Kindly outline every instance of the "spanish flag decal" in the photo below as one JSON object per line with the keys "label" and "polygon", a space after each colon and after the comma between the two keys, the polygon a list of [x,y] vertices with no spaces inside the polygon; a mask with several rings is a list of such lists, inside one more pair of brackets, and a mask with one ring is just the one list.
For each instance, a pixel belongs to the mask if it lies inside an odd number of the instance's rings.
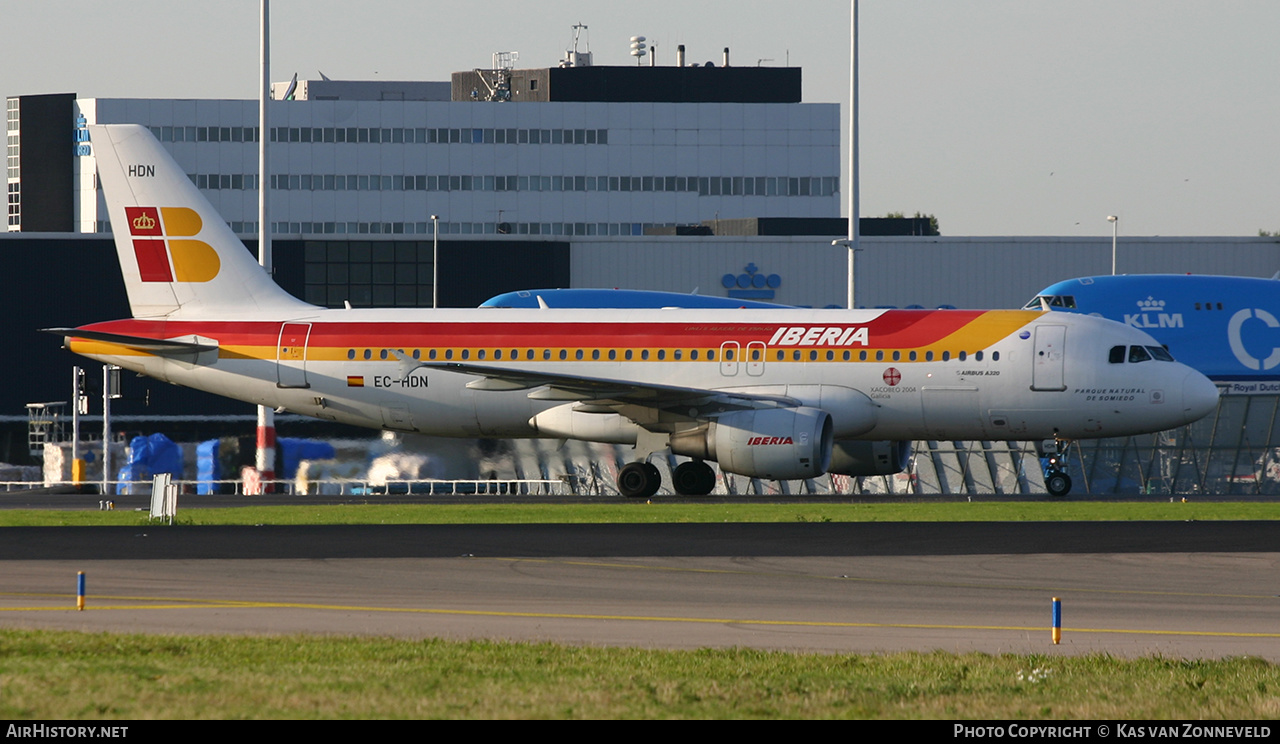
{"label": "spanish flag decal", "polygon": [[347,376],[347,387],[364,387],[364,376]]}

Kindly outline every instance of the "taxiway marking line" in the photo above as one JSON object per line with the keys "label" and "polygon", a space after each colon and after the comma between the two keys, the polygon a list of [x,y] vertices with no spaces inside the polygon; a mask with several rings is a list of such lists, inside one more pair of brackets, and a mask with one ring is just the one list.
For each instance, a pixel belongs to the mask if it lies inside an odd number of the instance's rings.
{"label": "taxiway marking line", "polygon": [[838,576],[761,570],[689,568],[683,567],[546,559],[492,557],[481,559],[526,563],[542,563],[546,564],[653,571],[782,577],[800,579],[900,586],[936,587],[1009,591],[1040,591],[1057,595],[1078,594],[1089,594],[1135,596],[1155,596],[1277,600],[1280,596],[1275,594],[1235,594],[1124,589],[1106,589],[1052,586],[1001,585],[966,582],[947,582],[913,581],[872,578],[843,575]]}
{"label": "taxiway marking line", "polygon": [[[736,626],[803,627],[843,629],[908,629],[1029,632],[1046,632],[1046,626],[952,625],[946,624],[868,623],[830,621],[774,620],[742,618],[705,618],[695,617],[493,611],[427,608],[408,608],[302,603],[201,600],[175,600],[171,598],[156,599],[164,604],[120,605],[88,605],[84,611],[108,611],[162,609],[300,609],[354,612],[395,613],[529,619],[591,620],[731,625]],[[1064,628],[1064,633],[1078,633],[1256,638],[1280,638],[1280,633],[1098,628]],[[0,608],[0,612],[57,611],[78,612],[74,606]]]}

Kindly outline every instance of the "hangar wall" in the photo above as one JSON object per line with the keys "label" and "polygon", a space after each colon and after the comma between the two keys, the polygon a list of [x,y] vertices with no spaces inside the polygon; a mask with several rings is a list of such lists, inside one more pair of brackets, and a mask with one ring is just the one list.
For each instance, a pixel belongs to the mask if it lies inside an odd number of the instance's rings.
{"label": "hangar wall", "polygon": [[[1064,279],[1110,273],[1111,238],[1011,237],[943,237],[868,237],[861,240],[857,304],[864,307],[921,305],[929,308],[947,305],[967,309],[1020,307],[1041,289]],[[780,281],[772,301],[818,307],[845,305],[847,250],[832,246],[830,237],[757,237],[653,236],[640,238],[578,239],[572,243],[571,272],[574,287],[618,287],[727,295],[723,277],[745,273],[776,275]],[[1137,237],[1120,239],[1117,249],[1119,273],[1191,273],[1270,277],[1280,269],[1280,239],[1269,237]]]}

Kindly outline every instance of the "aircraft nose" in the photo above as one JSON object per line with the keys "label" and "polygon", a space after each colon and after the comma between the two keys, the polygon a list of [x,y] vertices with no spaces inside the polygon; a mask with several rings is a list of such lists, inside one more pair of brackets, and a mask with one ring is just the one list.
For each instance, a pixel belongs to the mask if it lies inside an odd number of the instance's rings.
{"label": "aircraft nose", "polygon": [[1194,370],[1189,370],[1183,380],[1182,388],[1183,400],[1183,409],[1188,423],[1198,420],[1202,418],[1215,410],[1219,402],[1219,391],[1215,384],[1202,374]]}

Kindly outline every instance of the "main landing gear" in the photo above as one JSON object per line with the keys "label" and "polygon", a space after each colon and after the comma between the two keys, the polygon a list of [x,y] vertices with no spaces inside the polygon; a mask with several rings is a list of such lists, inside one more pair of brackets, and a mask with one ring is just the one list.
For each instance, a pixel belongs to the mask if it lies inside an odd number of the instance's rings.
{"label": "main landing gear", "polygon": [[648,498],[656,494],[661,485],[661,476],[656,466],[646,462],[632,462],[622,468],[617,476],[617,484],[619,491],[624,497],[633,498]]}
{"label": "main landing gear", "polygon": [[[617,484],[619,491],[623,496],[631,498],[649,498],[656,494],[661,485],[661,474],[657,467],[646,461],[630,463],[622,468],[618,475]],[[682,463],[675,468],[672,474],[673,486],[678,494],[689,496],[705,496],[711,492],[716,482],[714,470],[704,462],[694,460]]]}
{"label": "main landing gear", "polygon": [[1072,481],[1066,470],[1067,465],[1066,458],[1067,443],[1060,440],[1055,439],[1042,441],[1037,448],[1040,457],[1045,485],[1050,495],[1054,497],[1061,497],[1068,494],[1072,486]]}
{"label": "main landing gear", "polygon": [[673,485],[678,494],[690,496],[704,496],[710,494],[716,483],[715,474],[712,468],[703,461],[692,460],[679,464],[672,473]]}

